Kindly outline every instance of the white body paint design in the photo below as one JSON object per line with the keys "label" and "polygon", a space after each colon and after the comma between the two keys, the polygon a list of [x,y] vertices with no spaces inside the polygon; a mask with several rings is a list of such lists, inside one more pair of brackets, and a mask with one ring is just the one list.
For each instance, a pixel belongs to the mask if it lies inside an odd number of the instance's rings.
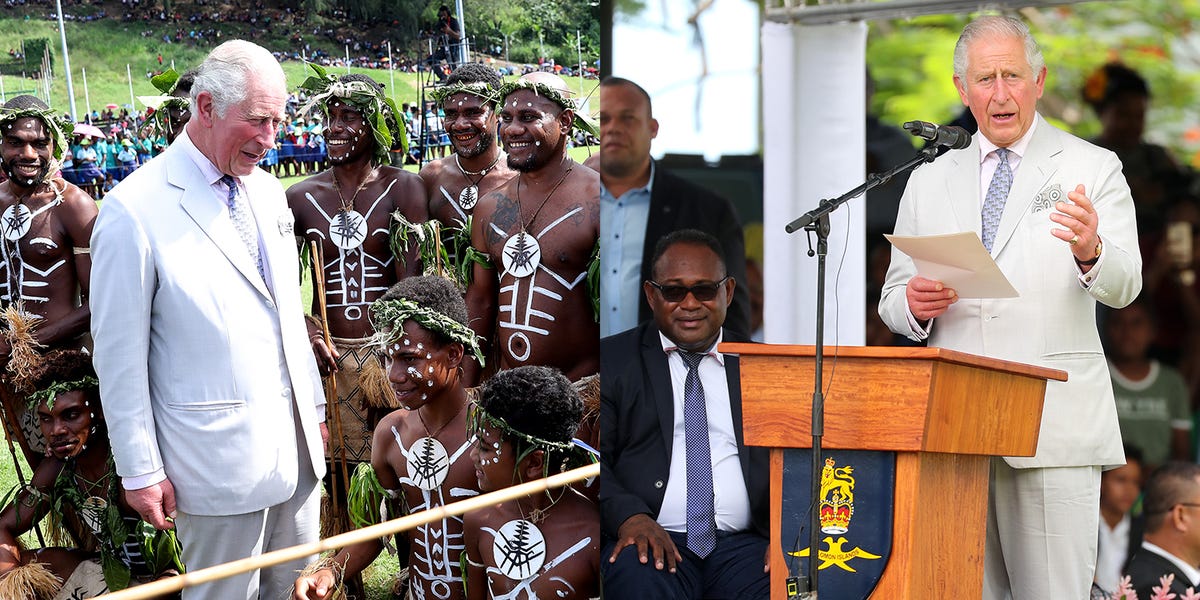
{"label": "white body paint design", "polygon": [[[367,293],[384,293],[388,286],[383,283],[386,269],[390,268],[395,259],[389,253],[385,260],[364,253],[360,245],[350,249],[339,247],[338,255],[327,260],[323,267],[327,275],[326,288],[327,310],[341,309],[346,320],[356,321],[364,317]],[[393,180],[373,202],[364,217],[363,227],[366,228],[366,223],[397,181]],[[327,213],[310,193],[305,193],[305,197],[329,223],[331,229],[338,217]],[[306,231],[327,240],[327,232],[317,228],[310,228]],[[387,228],[378,228],[367,235],[382,234],[386,240]],[[336,276],[328,276],[331,270],[335,270]]]}
{"label": "white body paint design", "polygon": [[[491,598],[495,600],[537,600],[538,598],[531,586],[542,576],[547,574],[560,564],[587,547],[591,542],[591,536],[582,539],[553,559],[545,563],[530,576],[521,580],[519,584],[507,592],[494,588],[493,583],[495,577],[508,577],[506,573],[499,568],[489,565],[486,570]],[[556,591],[556,596],[560,598],[576,598],[576,590],[565,579],[551,575],[550,580],[559,583],[562,589]],[[490,533],[493,537],[494,542],[500,540],[499,531],[483,526],[482,530]],[[513,521],[500,528],[502,532]],[[499,556],[496,556],[497,564],[499,564]]]}
{"label": "white body paint design", "polygon": [[[450,552],[461,553],[465,548],[462,530],[462,517],[449,517],[417,527],[412,539],[415,546],[415,564],[409,565],[410,573],[427,581],[434,598],[445,599],[450,597],[451,586],[461,586],[461,570],[459,561],[450,559]],[[422,504],[408,507],[413,513],[445,505],[447,491],[439,487],[432,489],[423,489],[412,477],[400,477],[400,483],[416,487],[422,491]],[[470,460],[467,454],[474,438],[470,437],[448,457],[446,471],[460,459]],[[397,429],[391,427],[394,438],[408,464],[421,440],[416,441],[412,448],[406,448]],[[477,496],[479,491],[461,488],[450,488],[447,493],[454,498]],[[422,586],[412,586],[409,591],[416,600],[426,600]],[[450,532],[448,525],[450,521],[454,521],[457,532]]]}
{"label": "white body paint design", "polygon": [[[509,294],[507,302],[499,306],[499,328],[510,330],[507,341],[509,355],[519,363],[528,359],[532,350],[528,335],[530,333],[542,336],[549,335],[549,325],[555,321],[553,314],[533,309],[533,300],[535,296],[543,296],[559,302],[563,301],[563,296],[545,285],[541,285],[539,279],[543,273],[567,291],[571,291],[586,278],[586,270],[577,274],[572,280],[552,270],[544,262],[540,262],[528,278],[509,273],[507,267],[501,275],[510,274],[515,276],[511,284],[502,286],[499,297],[503,298],[505,293]],[[537,240],[541,238],[567,219],[583,211],[583,207],[576,207],[549,224],[536,234]],[[514,343],[518,341],[524,342],[525,351],[518,354],[514,350]],[[518,302],[524,286],[529,286],[530,293],[526,294],[523,305]],[[498,234],[507,238],[513,238],[493,224],[489,224]],[[506,246],[512,239],[506,239]]]}

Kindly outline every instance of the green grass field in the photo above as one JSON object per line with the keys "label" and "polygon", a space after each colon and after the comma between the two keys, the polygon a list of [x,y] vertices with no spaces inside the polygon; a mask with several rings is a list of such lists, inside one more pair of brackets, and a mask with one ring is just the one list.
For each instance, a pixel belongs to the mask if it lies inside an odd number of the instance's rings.
{"label": "green grass field", "polygon": [[[132,75],[132,89],[134,97],[159,94],[146,76],[146,72],[170,66],[173,60],[179,72],[198,66],[209,48],[182,44],[165,44],[159,39],[141,36],[147,26],[139,23],[129,24],[106,20],[89,23],[67,22],[65,27],[77,110],[81,116],[89,107],[101,112],[107,104],[127,105],[131,103],[130,80],[126,68],[127,64]],[[56,23],[52,21],[0,18],[0,49],[19,48],[24,39],[48,38],[51,42],[54,79],[50,88],[50,105],[65,112],[69,107],[60,40]],[[418,102],[420,93],[417,74],[398,72],[390,74],[388,70],[355,68],[349,72],[366,74],[387,87],[397,104]],[[35,93],[44,99],[39,81],[6,75],[1,79],[6,97],[21,93]],[[598,112],[599,102],[593,93],[599,81],[567,76],[566,81],[571,89],[589,98],[589,115]],[[313,72],[299,61],[287,61],[282,64],[292,90]],[[287,39],[256,39],[255,42],[273,51],[293,50]],[[245,33],[243,24],[232,23],[220,25],[228,39]],[[329,68],[332,74],[345,74],[346,68]],[[163,67],[158,66],[157,57],[160,52],[164,58]],[[133,100],[136,110],[143,110],[141,103]],[[85,95],[84,77],[85,71],[87,84]]]}

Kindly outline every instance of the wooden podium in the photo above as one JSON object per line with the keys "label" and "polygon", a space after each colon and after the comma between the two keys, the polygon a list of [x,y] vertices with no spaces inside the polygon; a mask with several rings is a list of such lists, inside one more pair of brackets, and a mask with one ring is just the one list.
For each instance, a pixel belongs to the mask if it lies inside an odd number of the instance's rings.
{"label": "wooden podium", "polygon": [[[822,381],[826,387],[823,449],[894,451],[896,455],[893,534],[890,558],[871,597],[890,600],[981,597],[990,456],[1032,456],[1036,453],[1046,380],[1066,381],[1066,372],[935,348],[826,346]],[[783,448],[810,448],[815,346],[722,343],[719,351],[740,355],[744,437],[746,444],[771,447],[771,599],[786,599],[785,580],[789,574],[781,550],[780,530],[783,476]]]}

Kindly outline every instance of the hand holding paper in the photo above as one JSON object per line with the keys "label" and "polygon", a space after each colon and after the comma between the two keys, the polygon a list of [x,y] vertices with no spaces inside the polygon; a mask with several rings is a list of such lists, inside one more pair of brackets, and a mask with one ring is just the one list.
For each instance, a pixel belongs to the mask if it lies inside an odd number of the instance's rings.
{"label": "hand holding paper", "polygon": [[957,292],[952,288],[947,287],[939,281],[925,278],[918,275],[910,279],[906,286],[906,298],[910,311],[917,320],[923,323],[939,316],[958,300]]}
{"label": "hand holding paper", "polygon": [[[963,233],[923,236],[906,236],[884,235],[895,247],[913,259],[919,278],[940,282],[946,288],[951,288],[960,298],[1016,298],[1018,294],[985,249],[978,235],[972,231]],[[910,282],[910,289],[915,282]]]}

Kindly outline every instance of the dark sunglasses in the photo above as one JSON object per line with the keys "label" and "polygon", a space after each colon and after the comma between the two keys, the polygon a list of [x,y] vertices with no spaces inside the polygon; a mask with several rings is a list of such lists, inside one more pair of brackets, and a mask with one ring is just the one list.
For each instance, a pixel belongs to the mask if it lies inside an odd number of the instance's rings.
{"label": "dark sunglasses", "polygon": [[649,281],[650,285],[657,289],[665,300],[669,302],[682,302],[690,292],[697,301],[704,302],[713,300],[716,296],[719,289],[730,277],[727,276],[716,282],[704,283],[691,286],[671,285],[663,285],[653,281]]}

